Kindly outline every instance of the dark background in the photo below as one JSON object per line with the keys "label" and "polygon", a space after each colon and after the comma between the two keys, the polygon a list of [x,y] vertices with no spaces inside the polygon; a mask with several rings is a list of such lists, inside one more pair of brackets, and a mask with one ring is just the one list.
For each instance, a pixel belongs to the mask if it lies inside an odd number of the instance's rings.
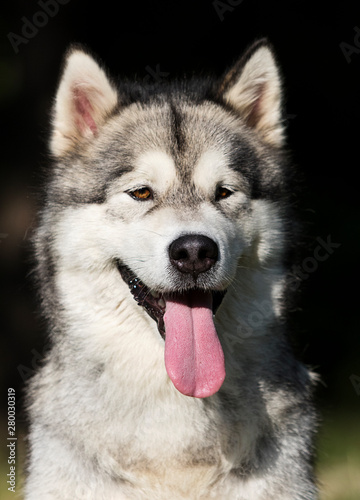
{"label": "dark background", "polygon": [[[326,412],[341,408],[356,413],[360,405],[360,380],[359,291],[358,287],[359,211],[358,191],[359,147],[360,36],[353,27],[360,26],[359,9],[355,2],[277,2],[242,0],[206,1],[90,2],[71,0],[58,7],[58,12],[46,18],[40,1],[8,1],[1,15],[0,100],[1,105],[0,206],[1,334],[0,345],[1,406],[5,407],[7,387],[15,387],[19,396],[24,382],[41,361],[44,342],[41,321],[37,318],[30,277],[29,240],[34,222],[39,171],[46,163],[49,113],[64,52],[72,41],[84,43],[100,57],[113,75],[126,76],[132,75],[139,79],[172,78],[183,74],[204,71],[220,75],[254,39],[267,35],[274,46],[284,77],[289,146],[303,179],[299,213],[304,225],[304,242],[300,255],[302,293],[299,297],[299,308],[292,316],[300,356],[322,376],[319,399]],[[313,260],[319,237],[340,245],[323,262]],[[14,36],[28,36],[17,47]],[[42,25],[31,29],[28,22]]]}

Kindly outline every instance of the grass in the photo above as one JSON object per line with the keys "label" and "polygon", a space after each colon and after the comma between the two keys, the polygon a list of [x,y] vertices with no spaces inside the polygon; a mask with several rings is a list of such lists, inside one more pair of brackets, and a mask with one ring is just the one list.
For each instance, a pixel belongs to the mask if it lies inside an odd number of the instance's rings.
{"label": "grass", "polygon": [[318,460],[317,475],[319,479],[321,491],[321,500],[360,500],[360,425],[359,416],[349,412],[343,415],[336,414],[326,417],[319,436],[318,449]]}
{"label": "grass", "polygon": [[[358,416],[348,413],[343,415],[334,414],[325,418],[318,440],[318,452],[317,475],[319,479],[321,493],[320,500],[360,500],[360,422]],[[0,451],[0,500],[23,500],[21,493],[22,478],[21,474],[24,458],[24,442],[23,437],[19,431],[18,437],[16,475],[16,494],[7,491],[6,474],[10,471],[7,462],[6,438],[1,440],[2,445]],[[0,425],[0,435],[6,437],[4,423]]]}

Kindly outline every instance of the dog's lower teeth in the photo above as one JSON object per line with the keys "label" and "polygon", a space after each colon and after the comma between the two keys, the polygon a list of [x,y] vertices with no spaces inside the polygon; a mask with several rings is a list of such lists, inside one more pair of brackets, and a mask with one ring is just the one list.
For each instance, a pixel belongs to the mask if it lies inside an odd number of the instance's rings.
{"label": "dog's lower teeth", "polygon": [[165,308],[166,305],[164,300],[165,299],[161,298],[158,300],[158,305],[163,308]]}

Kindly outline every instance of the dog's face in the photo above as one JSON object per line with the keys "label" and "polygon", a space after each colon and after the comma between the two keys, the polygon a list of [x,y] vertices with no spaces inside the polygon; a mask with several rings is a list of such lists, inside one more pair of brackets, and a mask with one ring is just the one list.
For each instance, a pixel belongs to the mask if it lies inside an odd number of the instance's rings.
{"label": "dog's face", "polygon": [[234,287],[242,265],[260,267],[279,257],[282,246],[282,231],[278,200],[283,180],[279,153],[282,140],[280,113],[280,86],[274,61],[268,47],[258,44],[225,78],[216,88],[209,88],[200,99],[193,89],[183,93],[177,85],[140,98],[125,96],[117,92],[93,59],[77,49],[69,53],[56,100],[52,152],[58,158],[49,201],[65,208],[67,233],[64,237],[62,258],[72,265],[92,269],[113,266],[129,288],[128,297],[142,305],[142,313],[151,316],[165,340],[165,361],[168,373],[177,389],[184,394],[200,397],[209,396],[219,389],[225,377],[223,352],[214,326],[213,315],[230,286]]}
{"label": "dog's face", "polygon": [[[237,168],[242,155],[254,156],[250,161],[256,162],[256,152],[245,146],[235,134],[237,123],[214,106],[206,105],[193,109],[191,104],[178,102],[176,113],[181,117],[182,129],[178,131],[173,130],[174,112],[167,103],[160,107],[152,106],[139,110],[128,109],[128,113],[115,119],[111,126],[123,133],[122,140],[127,150],[126,155],[131,165],[130,169],[111,182],[107,194],[107,220],[110,225],[112,238],[115,230],[118,237],[108,244],[112,256],[116,256],[138,276],[152,291],[161,293],[180,292],[194,288],[210,290],[223,290],[228,286],[235,274],[237,258],[248,248],[251,229],[247,227],[251,214],[251,188],[248,181]],[[109,133],[109,150],[117,146]],[[181,133],[181,144],[177,143],[176,133]],[[130,131],[122,123],[131,121]],[[137,140],[145,146],[137,148]],[[211,126],[211,138],[207,137]],[[149,134],[152,140],[148,145]],[[203,119],[204,110],[207,116]],[[153,123],[157,124],[153,131]]]}

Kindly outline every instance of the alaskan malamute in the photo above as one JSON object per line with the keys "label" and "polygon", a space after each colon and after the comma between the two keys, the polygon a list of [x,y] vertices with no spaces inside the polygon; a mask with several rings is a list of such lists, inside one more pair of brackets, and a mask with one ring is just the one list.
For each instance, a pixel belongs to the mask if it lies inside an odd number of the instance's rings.
{"label": "alaskan malamute", "polygon": [[201,500],[313,500],[317,497],[312,472],[312,443],[316,418],[311,401],[314,376],[294,357],[286,337],[285,308],[288,245],[292,235],[292,217],[288,206],[290,169],[284,149],[281,82],[272,49],[266,40],[260,40],[220,79],[188,79],[154,85],[123,82],[116,86],[97,62],[78,45],[67,53],[53,111],[51,150],[53,161],[35,241],[38,280],[43,311],[48,323],[51,347],[43,366],[29,386],[30,445],[26,500]]}

